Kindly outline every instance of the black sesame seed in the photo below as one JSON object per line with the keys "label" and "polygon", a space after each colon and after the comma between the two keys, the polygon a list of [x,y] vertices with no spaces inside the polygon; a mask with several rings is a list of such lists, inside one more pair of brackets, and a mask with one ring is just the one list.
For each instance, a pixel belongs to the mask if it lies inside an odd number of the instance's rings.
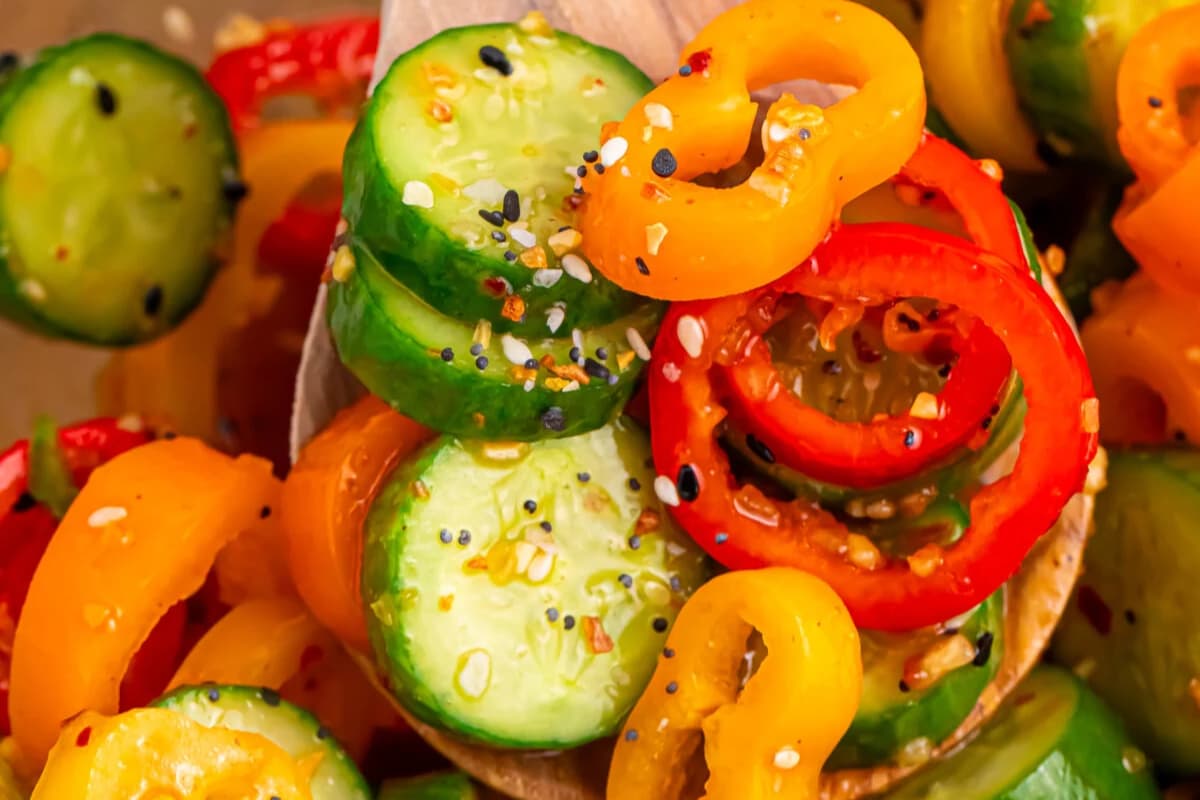
{"label": "black sesame seed", "polygon": [[499,243],[505,242],[507,238],[505,234],[501,231],[492,231],[491,236],[493,240]]}
{"label": "black sesame seed", "polygon": [[582,356],[580,348],[576,347],[572,347],[569,351],[568,356],[570,361],[577,362]]}
{"label": "black sesame seed", "polygon": [[481,354],[483,349],[482,344],[478,343],[473,343],[470,348],[469,351],[472,356],[477,356]]}
{"label": "black sesame seed", "polygon": [[698,477],[693,467],[688,464],[683,464],[679,470],[676,479],[676,486],[680,499],[687,502],[691,502],[697,499],[700,492],[700,486]]}
{"label": "black sesame seed", "polygon": [[649,276],[650,271],[644,259],[640,257],[635,257],[635,263],[638,270],[641,274]]}
{"label": "black sesame seed", "polygon": [[593,163],[597,161],[599,157],[598,151],[592,150],[583,153],[582,156],[583,160],[587,163]]}
{"label": "black sesame seed", "polygon": [[1128,624],[1132,625],[1137,623],[1136,613],[1131,609],[1125,609],[1124,616]]}
{"label": "black sesame seed", "polygon": [[478,212],[479,216],[484,220],[497,227],[502,227],[504,224],[504,217],[500,211],[481,209]]}
{"label": "black sesame seed", "polygon": [[316,734],[317,739],[322,741],[330,737],[330,731],[323,725],[319,725]]}
{"label": "black sesame seed", "polygon": [[[930,310],[926,316],[926,319],[931,322],[937,321],[940,317],[940,310],[936,307]],[[930,197],[929,200],[933,200],[933,197]]]}
{"label": "black sesame seed", "polygon": [[981,429],[985,431],[989,429],[994,419],[990,416],[985,418],[981,423]]}
{"label": "black sesame seed", "polygon": [[729,537],[728,533],[722,532],[718,532],[714,537],[715,544],[721,545],[727,542]]}
{"label": "black sesame seed", "polygon": [[635,729],[631,729],[625,732],[624,737],[625,741],[630,742],[636,741],[638,738],[638,733]]}
{"label": "black sesame seed", "polygon": [[585,483],[589,481],[591,477],[589,472],[580,472],[576,474],[579,482]]}
{"label": "black sesame seed", "polygon": [[905,313],[899,313],[896,319],[911,332],[919,332],[921,328],[921,325],[919,321],[914,319]]}
{"label": "black sesame seed", "polygon": [[111,88],[106,84],[102,82],[97,82],[95,92],[95,99],[98,107],[102,115],[107,116],[111,116],[116,112],[117,106],[117,99]]}
{"label": "black sesame seed", "polygon": [[978,667],[982,667],[986,665],[990,659],[992,648],[994,641],[994,634],[989,631],[984,631],[976,640],[976,653],[972,663]]}
{"label": "black sesame seed", "polygon": [[565,431],[566,423],[565,413],[561,407],[555,406],[551,406],[541,414],[541,420],[543,427],[549,430],[558,432]]}
{"label": "black sesame seed", "polygon": [[476,358],[475,363],[478,370],[485,370],[488,366],[489,362],[487,357],[481,355]]}
{"label": "black sesame seed", "polygon": [[615,386],[619,383],[620,379],[618,375],[610,373],[607,379],[607,383],[611,386]]}
{"label": "black sesame seed", "polygon": [[218,688],[214,687],[210,687],[207,691],[207,697],[210,702],[218,702],[220,698],[220,692]]}
{"label": "black sesame seed", "polygon": [[577,177],[581,178],[586,177],[588,171],[586,165],[581,165],[576,168],[576,173]]}
{"label": "black sesame seed", "polygon": [[563,619],[563,624],[564,630],[571,630],[575,625],[575,618],[571,615],[566,615]]}
{"label": "black sesame seed", "polygon": [[746,439],[746,443],[749,449],[759,458],[768,464],[772,464],[776,463],[776,459],[770,448],[762,441],[752,434],[747,434]]}
{"label": "black sesame seed", "polygon": [[911,448],[915,446],[916,442],[916,433],[912,430],[905,431],[904,442],[905,447]]}
{"label": "black sesame seed", "polygon": [[945,378],[949,376],[951,372],[952,368],[951,364],[947,363],[942,366],[938,371],[938,376]]}
{"label": "black sesame seed", "polygon": [[162,438],[167,441],[170,441],[176,439],[178,435],[175,431],[168,431],[162,434]]}
{"label": "black sesame seed", "polygon": [[18,513],[25,512],[37,506],[37,499],[30,493],[26,491],[20,494],[17,499],[11,507],[13,512]]}
{"label": "black sesame seed", "polygon": [[543,530],[550,533],[553,529],[552,523],[548,521],[541,521],[540,526]]}
{"label": "black sesame seed", "polygon": [[451,362],[454,358],[454,353],[452,348],[447,347],[442,350],[440,355],[442,360],[446,362]]}
{"label": "black sesame seed", "polygon": [[143,298],[143,310],[146,316],[156,316],[161,309],[163,298],[163,288],[159,285],[154,285],[148,289]]}
{"label": "black sesame seed", "polygon": [[898,684],[899,691],[903,693],[907,693],[912,690],[905,680],[901,679]]}
{"label": "black sesame seed", "polygon": [[798,133],[800,140],[808,140],[811,136],[811,131],[806,128],[801,128]]}
{"label": "black sesame seed", "polygon": [[512,262],[516,261],[517,257],[516,253],[508,249],[503,256],[506,261]]}
{"label": "black sesame seed", "polygon": [[668,694],[675,694],[678,690],[678,685],[676,681],[671,681],[666,685],[665,689]]}
{"label": "black sesame seed", "polygon": [[269,505],[265,505],[261,507],[259,514],[260,519],[266,519],[270,517],[272,513],[272,509]]}
{"label": "black sesame seed", "polygon": [[524,364],[524,368],[532,370],[537,369],[538,363],[535,359],[531,358],[526,360]]}
{"label": "black sesame seed", "polygon": [[669,177],[674,174],[677,169],[677,162],[672,152],[666,148],[662,148],[656,152],[652,159],[651,167],[655,174],[664,178]]}
{"label": "black sesame seed", "polygon": [[678,73],[681,77],[686,77],[692,74],[692,68],[688,65],[684,65],[679,68]]}
{"label": "black sesame seed", "polygon": [[597,175],[603,175],[606,169],[603,163],[598,163],[594,165],[594,169]]}
{"label": "black sesame seed", "polygon": [[524,501],[523,507],[525,511],[531,514],[535,513],[538,507],[536,501],[532,499],[527,499],[529,500]]}
{"label": "black sesame seed", "polygon": [[618,576],[618,581],[626,588],[632,588],[633,582],[633,578],[629,574],[623,573]]}
{"label": "black sesame seed", "polygon": [[662,652],[663,656],[668,659],[675,657],[675,651],[669,647],[665,647]]}
{"label": "black sesame seed", "polygon": [[453,533],[448,529],[442,529],[439,535],[441,542],[446,544],[450,544],[453,540]]}
{"label": "black sesame seed", "polygon": [[669,623],[664,617],[656,617],[652,622],[652,627],[655,632],[660,633],[664,633],[668,629]]}
{"label": "black sesame seed", "polygon": [[1163,108],[1163,101],[1161,98],[1154,96],[1150,96],[1148,99],[1148,104],[1153,108]]}
{"label": "black sesame seed", "polygon": [[471,540],[471,535],[470,531],[466,529],[462,529],[459,534],[457,541],[460,546],[467,546]]}
{"label": "black sesame seed", "polygon": [[557,621],[559,617],[559,612],[557,608],[552,607],[547,609],[545,613],[548,620],[553,623]]}
{"label": "black sesame seed", "polygon": [[496,47],[491,45],[486,45],[481,47],[478,54],[480,59],[485,66],[492,68],[496,70],[505,76],[510,76],[513,72],[513,66],[503,51]]}
{"label": "black sesame seed", "polygon": [[631,549],[636,550],[640,548],[641,542],[641,537],[636,534],[630,536],[628,540],[628,544]]}
{"label": "black sesame seed", "polygon": [[14,52],[10,51],[0,52],[0,76],[19,67],[19,56]]}
{"label": "black sesame seed", "polygon": [[259,690],[261,698],[267,705],[272,707],[279,706],[281,698],[278,692],[272,689],[265,687]]}
{"label": "black sesame seed", "polygon": [[516,190],[510,189],[505,192],[502,204],[502,212],[505,219],[510,222],[517,222],[520,218],[521,213],[519,193]]}
{"label": "black sesame seed", "polygon": [[223,182],[222,192],[224,197],[228,203],[233,204],[240,203],[249,194],[249,187],[245,182],[237,178],[231,178]]}
{"label": "black sesame seed", "polygon": [[669,579],[669,584],[672,591],[678,592],[682,590],[682,585],[680,580],[678,576],[673,575]]}
{"label": "black sesame seed", "polygon": [[641,490],[641,484],[639,480],[635,477],[631,477],[628,481],[628,485],[631,490],[635,492]]}
{"label": "black sesame seed", "polygon": [[823,373],[830,375],[839,375],[842,370],[841,364],[833,359],[824,361],[821,368]]}
{"label": "black sesame seed", "polygon": [[994,416],[1000,412],[1001,408],[999,404],[993,404],[990,409],[990,413]]}
{"label": "black sesame seed", "polygon": [[605,347],[598,347],[595,352],[595,355],[598,360],[603,361],[607,360],[609,357],[609,353]]}
{"label": "black sesame seed", "polygon": [[607,380],[612,373],[606,366],[589,357],[585,359],[584,366],[585,372],[590,376],[599,380]]}

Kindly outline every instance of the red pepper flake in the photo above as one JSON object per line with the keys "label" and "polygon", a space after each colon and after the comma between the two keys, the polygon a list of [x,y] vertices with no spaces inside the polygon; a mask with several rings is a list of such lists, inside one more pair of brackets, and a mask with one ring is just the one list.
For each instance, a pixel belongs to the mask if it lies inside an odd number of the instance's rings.
{"label": "red pepper flake", "polygon": [[1190,678],[1188,685],[1188,692],[1197,710],[1200,710],[1200,676],[1194,676]]}
{"label": "red pepper flake", "polygon": [[90,741],[90,737],[92,732],[92,726],[87,726],[80,731],[76,739],[76,746],[81,747],[86,747]]}
{"label": "red pepper flake", "polygon": [[645,508],[640,513],[635,524],[635,533],[642,534],[654,531],[659,529],[661,518],[659,513],[653,509]]}
{"label": "red pepper flake", "polygon": [[510,289],[509,284],[502,278],[493,276],[484,279],[482,283],[483,289],[488,293],[497,298],[505,297],[509,293]]}
{"label": "red pepper flake", "polygon": [[586,643],[590,651],[594,654],[603,654],[613,650],[613,642],[604,629],[600,618],[593,616],[585,616],[582,620],[582,627]]}
{"label": "red pepper flake", "polygon": [[519,295],[508,295],[504,300],[501,312],[502,316],[514,322],[520,322],[524,318],[526,310],[526,303]]}
{"label": "red pepper flake", "polygon": [[1032,692],[1026,692],[1015,697],[1013,701],[1013,707],[1019,707],[1024,705],[1035,699],[1036,695]]}
{"label": "red pepper flake", "polygon": [[574,214],[585,204],[585,196],[578,194],[569,194],[564,196],[561,206],[562,210],[568,214]]}
{"label": "red pepper flake", "polygon": [[670,194],[664,189],[656,183],[648,181],[644,183],[641,192],[641,196],[645,199],[652,199],[658,202],[663,202],[670,199]]}
{"label": "red pepper flake", "polygon": [[412,482],[411,487],[412,494],[419,499],[426,499],[431,495],[427,486],[422,480],[416,480]]}
{"label": "red pepper flake", "polygon": [[62,261],[66,260],[69,254],[69,249],[64,245],[59,245],[55,247],[54,256],[58,261]]}
{"label": "red pepper flake", "polygon": [[600,134],[600,142],[603,144],[616,135],[619,129],[619,123],[614,121],[610,121],[602,124]]}
{"label": "red pepper flake", "polygon": [[470,570],[479,571],[488,571],[488,563],[486,558],[482,556],[475,556],[466,563],[466,568]]}
{"label": "red pepper flake", "polygon": [[186,141],[192,139],[198,131],[198,125],[194,122],[187,123],[183,129],[183,137]]}
{"label": "red pepper flake", "polygon": [[704,72],[708,70],[712,62],[712,52],[711,47],[697,52],[690,55],[687,60],[687,65],[692,69],[693,73],[698,72]]}
{"label": "red pepper flake", "polygon": [[552,373],[560,378],[577,381],[582,385],[586,385],[590,383],[591,378],[584,369],[572,363],[561,365],[547,365],[547,369]]}
{"label": "red pepper flake", "polygon": [[436,121],[440,123],[450,122],[453,118],[453,110],[451,106],[443,100],[435,99],[430,102],[427,108],[427,113]]}
{"label": "red pepper flake", "polygon": [[475,425],[480,428],[484,427],[486,420],[485,415],[480,412],[474,412],[472,415],[472,419]]}
{"label": "red pepper flake", "polygon": [[450,611],[452,607],[454,599],[454,594],[439,596],[438,603],[439,610],[446,612]]}
{"label": "red pepper flake", "polygon": [[1054,15],[1043,0],[1034,0],[1030,4],[1021,26],[1022,30],[1027,32],[1040,24],[1047,23],[1054,20]]}
{"label": "red pepper flake", "polygon": [[1101,596],[1093,587],[1085,585],[1080,587],[1077,596],[1077,603],[1079,610],[1096,631],[1102,636],[1106,636],[1110,633],[1112,625],[1112,612]]}
{"label": "red pepper flake", "polygon": [[300,666],[300,671],[304,671],[309,667],[321,661],[324,657],[324,650],[319,646],[314,644],[310,644],[302,651],[299,662]]}

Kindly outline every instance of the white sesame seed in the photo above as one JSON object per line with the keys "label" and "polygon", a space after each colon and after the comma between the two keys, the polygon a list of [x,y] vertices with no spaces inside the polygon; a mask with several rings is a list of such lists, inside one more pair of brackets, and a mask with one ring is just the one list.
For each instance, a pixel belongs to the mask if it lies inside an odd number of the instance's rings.
{"label": "white sesame seed", "polygon": [[626,139],[619,136],[615,136],[603,144],[599,152],[601,163],[607,168],[612,166],[624,156],[628,149],[628,143]]}
{"label": "white sesame seed", "polygon": [[577,380],[572,380],[569,384],[562,389],[562,393],[565,393],[580,390],[580,384]]}
{"label": "white sesame seed", "polygon": [[681,344],[689,356],[697,359],[702,353],[705,337],[705,331],[700,321],[691,315],[684,315],[679,318],[676,328],[676,333]]}
{"label": "white sesame seed", "polygon": [[482,649],[476,649],[469,652],[462,661],[456,675],[456,681],[460,690],[469,698],[479,698],[486,692],[490,684],[491,674],[491,659],[489,653]]}
{"label": "white sesame seed", "polygon": [[507,190],[504,185],[494,178],[485,178],[464,187],[462,191],[468,198],[485,205],[497,205],[501,203]]}
{"label": "white sesame seed", "polygon": [[524,341],[515,337],[510,334],[504,334],[501,338],[502,351],[509,362],[516,365],[523,365],[533,358],[531,350]]}
{"label": "white sesame seed", "polygon": [[533,559],[526,573],[526,575],[531,582],[537,583],[546,579],[549,575],[555,563],[555,556],[544,550]]}
{"label": "white sesame seed", "polygon": [[592,280],[592,272],[587,262],[577,255],[572,253],[569,253],[563,256],[560,263],[563,269],[570,276],[584,283],[590,283]]}
{"label": "white sesame seed", "polygon": [[34,302],[44,302],[47,298],[47,293],[43,285],[30,277],[21,281],[18,287],[19,291],[30,300]]}
{"label": "white sesame seed", "polygon": [[584,339],[582,331],[576,328],[571,331],[572,345],[582,351],[584,348]]}
{"label": "white sesame seed", "polygon": [[776,768],[787,770],[793,769],[800,764],[800,756],[793,746],[788,745],[778,750],[774,756],[774,764]]}
{"label": "white sesame seed", "polygon": [[675,482],[667,476],[663,475],[659,475],[655,478],[654,485],[655,493],[659,500],[667,506],[676,507],[680,505],[680,500]]}
{"label": "white sesame seed", "polygon": [[565,318],[565,309],[559,305],[554,305],[546,312],[547,320],[547,327],[551,333],[556,333],[561,326]]}
{"label": "white sesame seed", "polygon": [[519,224],[515,224],[508,227],[508,233],[511,239],[524,248],[533,248],[537,243],[537,237],[525,227]]}
{"label": "white sesame seed", "polygon": [[661,128],[668,130],[673,130],[673,114],[667,107],[659,103],[648,103],[644,108],[644,112],[647,120],[652,127]]}
{"label": "white sesame seed", "polygon": [[181,43],[189,43],[195,38],[195,28],[192,18],[185,9],[172,5],[164,9],[162,19],[165,31],[172,40]]}
{"label": "white sesame seed", "polygon": [[768,135],[771,142],[777,143],[785,140],[789,137],[790,129],[785,125],[778,123],[774,123],[769,126]]}
{"label": "white sesame seed", "polygon": [[434,204],[434,199],[433,192],[430,186],[422,181],[413,180],[405,183],[402,197],[402,201],[405,205],[426,208],[432,208]]}
{"label": "white sesame seed", "polygon": [[543,288],[547,288],[556,284],[561,278],[563,274],[563,270],[559,269],[540,269],[535,271],[532,281],[534,285]]}
{"label": "white sesame seed", "polygon": [[117,421],[116,427],[121,430],[133,433],[141,433],[145,428],[144,421],[140,415],[132,413],[121,416]]}
{"label": "white sesame seed", "polygon": [[536,383],[534,379],[529,379],[524,382],[523,387],[524,392],[531,392],[535,387]]}
{"label": "white sesame seed", "polygon": [[88,518],[88,523],[90,527],[97,528],[102,528],[109,524],[125,519],[128,515],[127,508],[116,506],[106,506],[97,509],[90,514]]}
{"label": "white sesame seed", "polygon": [[662,374],[669,382],[674,383],[678,381],[681,376],[681,371],[677,365],[672,362],[668,361],[662,365]]}
{"label": "white sesame seed", "polygon": [[631,177],[631,172],[627,165],[622,165],[620,169],[620,174],[624,177]]}
{"label": "white sesame seed", "polygon": [[662,243],[665,239],[668,233],[668,227],[664,224],[660,222],[645,227],[647,248],[650,255],[658,255]]}
{"label": "white sesame seed", "polygon": [[651,360],[651,352],[642,335],[634,328],[630,327],[626,329],[626,340],[639,358],[646,361]]}

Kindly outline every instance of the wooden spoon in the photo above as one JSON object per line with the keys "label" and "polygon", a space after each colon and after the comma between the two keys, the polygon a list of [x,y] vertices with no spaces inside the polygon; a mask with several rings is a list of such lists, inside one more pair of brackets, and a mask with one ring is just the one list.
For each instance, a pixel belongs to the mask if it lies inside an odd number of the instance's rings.
{"label": "wooden spoon", "polygon": [[[396,56],[444,28],[473,23],[518,19],[532,9],[544,12],[551,24],[622,52],[654,78],[663,78],[675,68],[680,50],[701,27],[735,0],[485,0],[383,0],[383,34],[376,71],[377,79]],[[1102,457],[1085,493],[1072,499],[1055,528],[1043,539],[1008,588],[1005,647],[997,679],[987,687],[973,711],[952,736],[931,751],[935,755],[957,746],[986,720],[1041,656],[1080,570],[1082,552],[1091,524],[1094,494],[1103,482]],[[484,784],[519,800],[602,800],[612,741],[560,752],[507,751],[465,743],[424,724],[398,707],[420,735],[450,760]],[[293,460],[300,447],[364,390],[339,363],[325,323],[325,297],[323,288],[313,312],[298,380],[292,424]],[[835,772],[823,777],[822,800],[846,800],[880,792],[920,767],[916,765]],[[375,681],[379,679],[370,661],[360,655],[359,660]],[[1015,447],[1006,456],[1015,459]]]}

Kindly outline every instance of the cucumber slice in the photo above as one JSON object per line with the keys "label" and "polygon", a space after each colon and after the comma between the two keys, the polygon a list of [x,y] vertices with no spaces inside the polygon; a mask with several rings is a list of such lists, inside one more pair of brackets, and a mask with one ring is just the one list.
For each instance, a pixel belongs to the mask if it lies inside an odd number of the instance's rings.
{"label": "cucumber slice", "polygon": [[1044,666],[1036,668],[972,742],[948,757],[933,764],[885,796],[894,800],[1147,800],[1160,797],[1152,777],[1125,734],[1118,719],[1080,681],[1064,670]]}
{"label": "cucumber slice", "polygon": [[[344,282],[330,282],[328,313],[332,335],[342,363],[373,392],[402,413],[433,429],[467,438],[475,437],[523,441],[575,435],[600,427],[615,416],[632,393],[643,363],[629,347],[630,329],[647,341],[652,340],[660,314],[658,305],[646,305],[617,322],[564,339],[519,340],[538,364],[548,357],[557,365],[572,365],[572,350],[581,342],[578,360],[591,359],[604,369],[580,379],[563,378],[542,366],[526,371],[507,356],[504,335],[487,335],[488,346],[480,345],[479,327],[439,314],[393,278],[364,250],[357,250],[354,269]],[[598,359],[601,350],[608,358],[601,365]]]}
{"label": "cucumber slice", "polygon": [[223,105],[194,67],[147,44],[115,35],[99,34],[48,50],[4,86],[0,99],[0,150],[8,163],[0,172],[0,314],[47,334],[107,345],[122,345],[148,340],[172,328],[200,301],[217,265],[217,251],[229,228],[234,205],[245,189],[238,180],[235,146]]}
{"label": "cucumber slice", "polygon": [[382,786],[377,800],[476,800],[479,796],[474,786],[466,774],[459,772],[442,772],[411,778],[386,781]]}
{"label": "cucumber slice", "polygon": [[322,757],[312,776],[310,784],[313,800],[370,800],[372,795],[364,779],[353,762],[331,735],[310,713],[281,699],[274,690],[212,684],[179,688],[154,702],[154,706],[176,711],[208,727],[219,727],[259,734],[269,739],[297,759],[320,753]]}
{"label": "cucumber slice", "polygon": [[1200,772],[1200,601],[1194,586],[1200,565],[1200,453],[1192,451],[1113,452],[1109,453],[1108,486],[1097,498],[1096,527],[1085,554],[1084,575],[1062,619],[1052,648],[1055,658],[1080,670],[1094,690],[1120,714],[1138,741],[1161,767],[1184,775]]}
{"label": "cucumber slice", "polygon": [[656,494],[647,436],[624,418],[584,436],[525,445],[469,444],[446,436],[435,441],[392,476],[369,512],[364,548],[362,588],[374,653],[398,698],[417,718],[482,743],[521,748],[565,748],[613,734],[650,679],[671,622],[687,597],[708,576],[704,554],[673,523]]}
{"label": "cucumber slice", "polygon": [[[590,270],[574,241],[570,255],[554,253],[552,235],[575,224],[575,169],[595,143],[602,123],[619,120],[654,84],[620,54],[527,20],[523,23],[481,25],[446,30],[396,59],[375,92],[346,152],[344,213],[353,240],[367,247],[393,276],[438,311],[465,321],[491,320],[496,330],[544,336],[546,315],[557,306],[565,316],[565,329],[608,324],[646,303]],[[500,316],[506,293],[522,298],[526,314],[523,321]]]}
{"label": "cucumber slice", "polygon": [[[1063,157],[1107,165],[1121,173],[1129,172],[1117,144],[1116,78],[1119,64],[1130,38],[1143,24],[1169,8],[1187,5],[1195,0],[1014,0],[1010,13],[1005,43],[1013,83],[1024,111],[1049,149]],[[1044,13],[1030,15],[1036,3]]]}

